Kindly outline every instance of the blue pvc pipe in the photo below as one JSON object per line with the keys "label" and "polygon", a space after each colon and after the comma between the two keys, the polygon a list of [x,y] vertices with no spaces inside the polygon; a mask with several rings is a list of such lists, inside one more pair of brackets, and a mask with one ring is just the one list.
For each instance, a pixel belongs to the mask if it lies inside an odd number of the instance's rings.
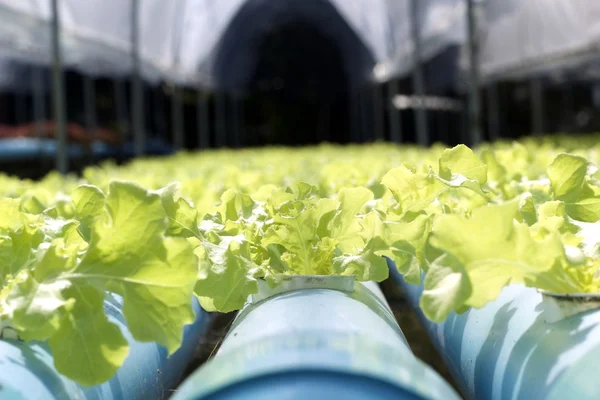
{"label": "blue pvc pipe", "polygon": [[142,343],[134,341],[127,328],[122,311],[122,300],[119,296],[108,295],[104,306],[110,321],[119,326],[130,344],[130,352],[124,364],[112,379],[103,384],[90,387],[83,387],[58,373],[53,366],[53,359],[46,343],[0,340],[0,400],[30,400],[95,399],[102,400],[161,399],[167,397],[169,389],[173,389],[180,381],[184,372],[194,355],[198,344],[207,331],[210,316],[200,308],[198,302],[194,298],[195,322],[185,327],[183,344],[179,350],[167,359],[167,350],[161,346],[153,343]]}
{"label": "blue pvc pipe", "polygon": [[430,337],[436,346],[466,398],[481,400],[526,399],[573,400],[600,399],[600,384],[597,365],[600,358],[600,309],[576,315],[555,323],[546,323],[542,307],[542,297],[535,289],[512,285],[504,289],[496,300],[479,309],[472,309],[461,315],[451,314],[444,323],[436,324],[427,320],[418,307],[419,299],[424,287],[407,284],[391,264],[391,278],[401,287],[408,299],[419,315]]}
{"label": "blue pvc pipe", "polygon": [[452,388],[436,373],[413,355],[390,309],[376,284],[357,284],[351,292],[324,288],[303,288],[276,294],[249,304],[239,313],[216,356],[187,379],[174,395],[173,400],[202,399],[238,400],[247,399],[275,400],[284,399],[342,399],[346,400],[373,399],[459,399]]}

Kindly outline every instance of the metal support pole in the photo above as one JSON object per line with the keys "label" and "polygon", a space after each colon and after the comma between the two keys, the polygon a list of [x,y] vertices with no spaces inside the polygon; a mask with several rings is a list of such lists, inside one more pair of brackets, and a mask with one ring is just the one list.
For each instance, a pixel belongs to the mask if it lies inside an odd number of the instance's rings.
{"label": "metal support pole", "polygon": [[33,108],[34,118],[36,125],[36,135],[39,140],[42,137],[44,128],[44,121],[46,117],[46,107],[43,89],[43,71],[42,67],[34,66],[32,72],[32,80],[33,102]]}
{"label": "metal support pole", "polygon": [[172,94],[171,103],[172,125],[173,135],[173,141],[174,147],[176,151],[181,150],[184,146],[183,110],[182,109],[180,88],[174,85]]}
{"label": "metal support pole", "polygon": [[60,18],[58,6],[58,0],[52,0],[52,13],[51,36],[52,51],[53,91],[53,107],[56,130],[57,150],[55,164],[56,169],[62,174],[66,174],[69,167],[67,149],[66,122],[66,109],[62,65],[60,37]]}
{"label": "metal support pole", "polygon": [[119,79],[116,79],[113,81],[114,85],[114,102],[115,106],[116,116],[120,139],[122,141],[126,138],[128,131],[127,123],[128,121],[128,111],[127,107],[126,102],[125,90],[123,81]]}
{"label": "metal support pole", "polygon": [[15,95],[15,120],[17,125],[23,124],[27,122],[27,115],[26,94],[18,92]]}
{"label": "metal support pole", "polygon": [[360,143],[363,133],[363,123],[362,108],[360,90],[359,88],[355,88],[354,93],[354,97],[357,126],[356,129],[356,143]]}
{"label": "metal support pole", "polygon": [[574,110],[574,106],[573,91],[571,86],[567,84],[563,87],[561,95],[562,95],[561,108],[561,131],[569,133],[573,132]]}
{"label": "metal support pole", "polygon": [[[413,89],[416,96],[422,101],[425,94],[425,86],[422,68],[422,58],[421,39],[419,21],[419,0],[411,0],[410,5],[411,11],[411,30],[414,47],[414,55],[412,81],[413,79]],[[429,136],[426,111],[423,105],[415,107],[415,113],[417,136],[417,144],[424,146],[429,145]]]}
{"label": "metal support pole", "polygon": [[480,143],[482,139],[481,128],[481,103],[479,89],[480,72],[479,59],[479,48],[477,30],[477,20],[475,0],[467,0],[468,39],[469,59],[469,137],[471,145],[476,145]]}
{"label": "metal support pole", "polygon": [[500,126],[499,111],[498,100],[497,85],[494,83],[490,83],[487,88],[488,102],[488,124],[489,138],[490,142],[496,141],[500,136]]}
{"label": "metal support pole", "polygon": [[460,143],[465,143],[469,140],[468,136],[469,124],[468,126],[469,121],[468,114],[468,108],[462,107],[461,108],[460,113],[459,118],[460,116],[460,127],[458,136],[459,142]]}
{"label": "metal support pole", "polygon": [[382,88],[377,84],[375,84],[372,90],[373,98],[374,125],[374,137],[375,141],[384,141],[385,139],[384,125],[383,121],[384,117],[381,96],[382,98]]}
{"label": "metal support pole", "polygon": [[94,79],[89,76],[84,76],[83,88],[84,94],[84,104],[87,128],[90,132],[92,141],[94,141],[96,137],[97,131],[96,104],[96,92],[95,83]]}
{"label": "metal support pole", "polygon": [[429,122],[428,120],[429,126],[428,124],[432,144],[440,142],[440,138],[441,136],[439,132],[439,126],[440,128],[439,119],[439,110],[433,108],[428,114]]}
{"label": "metal support pole", "polygon": [[232,118],[233,124],[232,147],[237,148],[241,147],[240,142],[240,131],[239,108],[239,95],[235,92],[232,97]]}
{"label": "metal support pole", "polygon": [[135,156],[140,156],[144,154],[145,140],[144,111],[143,92],[143,87],[141,77],[141,71],[139,51],[140,47],[139,24],[139,0],[131,0],[131,44],[132,74],[132,94],[131,99],[132,121],[132,125],[134,140],[134,152]]}
{"label": "metal support pole", "polygon": [[369,135],[368,133],[369,129],[369,123],[367,120],[367,108],[365,102],[365,98],[362,87],[356,91],[356,96],[358,100],[358,107],[360,123],[360,127],[358,139],[358,143],[364,143]]}
{"label": "metal support pole", "polygon": [[535,78],[530,81],[531,116],[532,120],[532,133],[535,135],[540,135],[544,133],[544,115],[543,92],[542,84],[541,79]]}
{"label": "metal support pole", "polygon": [[389,91],[386,103],[387,107],[389,111],[388,115],[390,128],[390,138],[391,142],[396,143],[402,143],[402,131],[400,121],[400,110],[396,109],[394,102],[394,97],[398,94],[399,90],[399,85],[397,79],[392,79],[388,87]]}
{"label": "metal support pole", "polygon": [[245,107],[245,103],[246,97],[245,99],[245,94],[242,93],[242,94],[239,100],[239,136],[240,144],[243,148],[246,142],[246,130]]}
{"label": "metal support pole", "polygon": [[156,90],[153,90],[153,94],[152,98],[153,120],[155,126],[156,132],[160,134],[164,138],[166,135],[167,129],[165,119],[165,110],[163,94],[163,89],[160,85]]}
{"label": "metal support pole", "polygon": [[364,89],[359,91],[359,101],[361,112],[361,118],[362,124],[361,122],[362,131],[360,137],[359,143],[364,143],[369,139],[370,135],[369,125],[368,110],[368,104],[367,97],[364,92]]}
{"label": "metal support pole", "polygon": [[359,129],[360,119],[359,117],[360,109],[357,103],[357,97],[356,90],[352,89],[350,93],[349,115],[350,119],[349,124],[350,122],[350,142],[354,142],[354,143],[358,142],[358,138],[360,133]]}
{"label": "metal support pole", "polygon": [[196,109],[197,117],[197,124],[198,146],[201,149],[205,149],[209,148],[210,144],[209,120],[208,103],[207,99],[202,91],[198,88],[197,95]]}
{"label": "metal support pole", "polygon": [[227,146],[227,133],[226,118],[227,114],[226,112],[227,100],[225,92],[215,92],[216,132],[216,137],[215,139],[216,147],[219,148]]}
{"label": "metal support pole", "polygon": [[439,110],[437,113],[437,118],[436,118],[438,125],[440,133],[437,137],[437,141],[447,145],[450,139],[450,124],[448,123],[449,117],[450,112],[445,110]]}

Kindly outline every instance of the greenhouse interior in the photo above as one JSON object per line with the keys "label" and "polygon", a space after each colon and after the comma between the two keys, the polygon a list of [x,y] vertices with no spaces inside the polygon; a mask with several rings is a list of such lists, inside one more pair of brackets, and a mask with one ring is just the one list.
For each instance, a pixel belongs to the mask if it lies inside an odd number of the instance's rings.
{"label": "greenhouse interior", "polygon": [[600,0],[0,0],[0,400],[261,399],[600,400],[596,368],[600,347]]}

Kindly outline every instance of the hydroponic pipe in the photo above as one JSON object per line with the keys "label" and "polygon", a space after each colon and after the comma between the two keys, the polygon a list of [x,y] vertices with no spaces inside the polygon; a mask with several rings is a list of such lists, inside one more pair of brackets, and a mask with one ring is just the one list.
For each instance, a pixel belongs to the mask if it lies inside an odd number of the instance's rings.
{"label": "hydroponic pipe", "polygon": [[119,326],[130,344],[130,353],[124,364],[112,379],[103,384],[89,387],[84,387],[59,374],[55,369],[50,351],[45,343],[0,340],[0,400],[56,400],[71,399],[100,400],[128,400],[139,399],[148,400],[167,398],[168,390],[174,388],[179,382],[197,347],[208,326],[209,315],[200,308],[198,302],[194,300],[196,319],[194,323],[185,327],[183,344],[180,349],[168,358],[166,349],[154,343],[142,343],[134,341],[126,325],[122,310],[122,300],[116,296],[109,296],[105,303],[105,309],[110,321]]}
{"label": "hydroponic pipe", "polygon": [[173,400],[194,399],[259,399],[263,400],[296,399],[376,399],[458,399],[456,393],[440,376],[413,355],[391,311],[377,285],[372,283],[355,283],[353,277],[316,277],[300,276],[291,278],[272,290],[262,281],[258,295],[251,296],[245,308],[239,313],[216,356],[187,379],[174,395]]}
{"label": "hydroponic pipe", "polygon": [[431,339],[437,347],[466,398],[481,400],[526,399],[571,400],[600,399],[600,384],[598,380],[598,361],[600,357],[600,310],[590,311],[552,322],[557,315],[549,313],[548,304],[536,290],[518,285],[512,285],[504,289],[498,298],[481,309],[472,309],[461,315],[451,314],[444,323],[436,324],[427,320],[419,309],[418,304],[423,287],[407,284],[393,267],[392,267],[391,277],[400,285],[408,299],[417,311]]}

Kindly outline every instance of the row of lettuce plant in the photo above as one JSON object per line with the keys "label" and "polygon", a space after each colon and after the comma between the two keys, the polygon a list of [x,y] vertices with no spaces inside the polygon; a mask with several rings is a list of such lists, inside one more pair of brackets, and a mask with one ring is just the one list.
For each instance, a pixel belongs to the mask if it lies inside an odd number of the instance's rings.
{"label": "row of lettuce plant", "polygon": [[[596,293],[600,289],[598,249],[600,238],[594,228],[600,216],[600,183],[594,176],[598,170],[582,156],[560,153],[550,162],[545,173],[529,178],[527,168],[511,175],[504,164],[499,163],[493,152],[486,150],[480,154],[485,163],[465,149],[456,148],[441,156],[437,175],[431,168],[412,169],[401,167],[390,171],[383,180],[394,194],[406,232],[412,232],[403,238],[402,245],[406,255],[402,260],[395,259],[398,268],[408,282],[418,284],[425,273],[424,291],[419,305],[431,321],[443,321],[450,312],[461,313],[472,307],[479,308],[496,298],[504,286],[515,282],[553,293]],[[447,169],[450,154],[459,152],[464,155],[450,162],[451,166]]]}
{"label": "row of lettuce plant", "polygon": [[110,164],[86,170],[81,177],[51,175],[39,182],[20,181],[10,177],[0,178],[4,198],[0,202],[0,334],[49,342],[58,372],[88,386],[109,380],[123,362],[129,348],[119,329],[108,321],[102,306],[105,291],[123,295],[126,321],[135,340],[158,342],[172,352],[180,346],[183,325],[193,321],[192,296],[197,296],[205,310],[225,312],[241,309],[248,296],[257,292],[259,278],[275,286],[284,275],[350,275],[361,281],[383,281],[389,274],[383,255],[392,259],[408,281],[417,284],[425,273],[425,290],[420,303],[427,317],[435,321],[443,320],[448,313],[481,306],[494,299],[506,284],[517,282],[552,292],[598,292],[598,261],[593,227],[600,217],[600,191],[593,138],[565,138],[494,144],[473,150],[461,145],[447,150],[438,145],[429,150],[380,144],[361,147],[323,147],[303,150],[276,149],[177,155],[173,158],[140,160],[122,168]]}

